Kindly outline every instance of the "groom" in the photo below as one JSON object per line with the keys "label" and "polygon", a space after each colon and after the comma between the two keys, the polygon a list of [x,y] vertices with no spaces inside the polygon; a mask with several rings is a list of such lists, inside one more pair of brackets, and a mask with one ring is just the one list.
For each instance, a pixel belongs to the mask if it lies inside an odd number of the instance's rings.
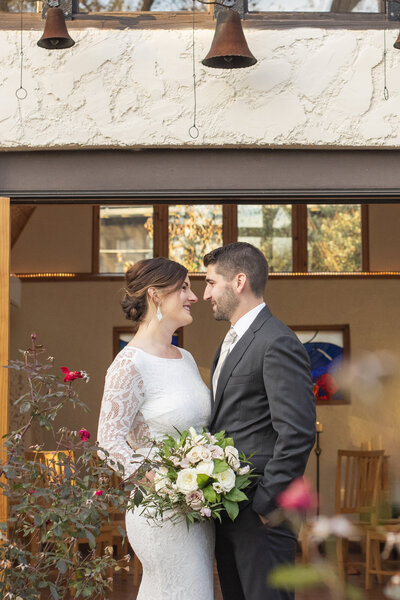
{"label": "groom", "polygon": [[269,526],[267,517],[276,507],[277,496],[296,478],[302,476],[315,439],[315,406],[308,357],[305,349],[291,330],[271,314],[263,299],[268,273],[268,264],[263,254],[249,243],[236,242],[212,251],[203,258],[207,269],[204,299],[210,300],[215,320],[227,320],[232,324],[214,359],[211,373],[212,407],[210,430],[212,434],[223,429],[234,439],[235,446],[248,456],[254,453],[251,461],[256,473],[260,475],[234,522],[224,515],[221,525],[216,521],[216,557],[224,600],[294,600],[292,592],[268,587],[267,576],[276,565],[295,562],[296,537],[287,525]]}

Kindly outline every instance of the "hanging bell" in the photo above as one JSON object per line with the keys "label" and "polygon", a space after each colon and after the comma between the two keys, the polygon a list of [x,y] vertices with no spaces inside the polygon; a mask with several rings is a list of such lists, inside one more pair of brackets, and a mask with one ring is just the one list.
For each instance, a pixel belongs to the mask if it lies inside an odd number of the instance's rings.
{"label": "hanging bell", "polygon": [[400,32],[399,34],[396,41],[393,45],[394,48],[399,49],[400,49]]}
{"label": "hanging bell", "polygon": [[215,68],[229,69],[244,68],[254,65],[257,61],[249,49],[242,28],[240,16],[238,12],[234,10],[223,10],[218,13],[215,33],[209,53],[202,61],[205,66]]}
{"label": "hanging bell", "polygon": [[52,7],[47,10],[44,32],[41,38],[37,43],[37,45],[43,48],[52,50],[53,49],[63,49],[71,47],[76,43],[69,35],[66,26],[64,13],[62,9],[57,7]]}

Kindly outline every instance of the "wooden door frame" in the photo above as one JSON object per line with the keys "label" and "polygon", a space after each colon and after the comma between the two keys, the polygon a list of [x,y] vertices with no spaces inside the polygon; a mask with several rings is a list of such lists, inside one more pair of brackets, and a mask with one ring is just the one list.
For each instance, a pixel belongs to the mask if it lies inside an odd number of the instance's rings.
{"label": "wooden door frame", "polygon": [[[9,301],[10,259],[10,199],[6,197],[0,197],[0,439],[8,432],[9,416],[9,400],[8,377],[8,369],[2,367],[8,364],[9,356],[9,320],[10,314]],[[0,522],[7,521],[7,510],[8,506],[6,497],[2,495],[0,489]],[[3,452],[1,450],[1,460],[3,463],[4,457]],[[4,449],[0,440],[0,449]]]}

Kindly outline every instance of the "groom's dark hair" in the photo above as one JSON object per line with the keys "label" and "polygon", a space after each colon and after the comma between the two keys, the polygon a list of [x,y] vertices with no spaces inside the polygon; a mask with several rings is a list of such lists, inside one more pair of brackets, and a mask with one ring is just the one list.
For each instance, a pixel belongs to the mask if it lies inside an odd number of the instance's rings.
{"label": "groom's dark hair", "polygon": [[268,276],[268,263],[265,257],[261,251],[253,245],[246,242],[235,242],[215,249],[205,255],[203,261],[205,267],[212,264],[215,265],[217,272],[222,275],[229,281],[233,279],[237,274],[241,272],[245,273],[248,278],[251,290],[258,297],[263,296]]}

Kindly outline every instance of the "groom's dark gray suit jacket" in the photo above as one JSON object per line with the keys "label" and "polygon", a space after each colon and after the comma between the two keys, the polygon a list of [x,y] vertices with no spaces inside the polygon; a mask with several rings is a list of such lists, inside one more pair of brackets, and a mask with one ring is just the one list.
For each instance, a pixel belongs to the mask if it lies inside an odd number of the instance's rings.
{"label": "groom's dark gray suit jacket", "polygon": [[[315,404],[308,355],[293,331],[272,315],[268,307],[264,307],[250,326],[231,351],[221,369],[215,397],[212,401],[210,431],[214,433],[224,429],[234,440],[235,446],[247,455],[254,454],[251,460],[256,472],[262,475],[255,488],[252,503],[253,510],[262,515],[268,515],[276,506],[276,498],[289,484],[292,480],[302,475],[315,440]],[[211,371],[211,382],[220,352],[219,347]]]}

